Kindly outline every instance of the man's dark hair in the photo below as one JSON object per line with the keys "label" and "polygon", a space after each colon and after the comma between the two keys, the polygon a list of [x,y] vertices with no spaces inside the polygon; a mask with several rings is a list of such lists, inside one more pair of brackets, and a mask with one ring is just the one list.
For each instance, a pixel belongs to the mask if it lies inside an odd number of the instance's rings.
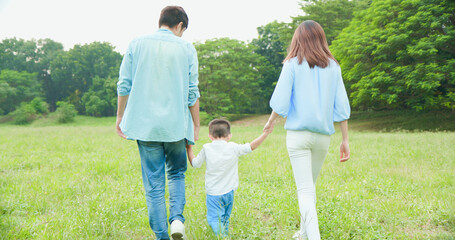
{"label": "man's dark hair", "polygon": [[230,127],[231,125],[229,121],[222,119],[213,119],[209,124],[209,134],[215,138],[221,138],[226,137],[231,133],[230,131]]}
{"label": "man's dark hair", "polygon": [[187,15],[183,8],[179,6],[166,6],[161,12],[159,22],[159,27],[163,26],[164,25],[169,27],[172,28],[177,25],[181,22],[183,22],[183,26],[182,27],[187,29],[189,20]]}

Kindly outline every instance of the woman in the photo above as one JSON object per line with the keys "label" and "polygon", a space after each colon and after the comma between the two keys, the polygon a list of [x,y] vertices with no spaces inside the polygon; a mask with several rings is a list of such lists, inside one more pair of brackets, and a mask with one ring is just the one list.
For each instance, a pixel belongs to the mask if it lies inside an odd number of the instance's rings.
{"label": "woman", "polygon": [[301,217],[300,230],[293,237],[297,239],[320,239],[316,207],[315,183],[329,148],[330,137],[334,132],[334,122],[341,122],[342,142],[340,148],[340,163],[349,160],[350,152],[348,141],[348,129],[347,120],[350,115],[350,107],[346,91],[343,82],[339,65],[329,50],[323,29],[317,22],[309,20],[302,23],[295,31],[288,54],[285,60],[281,74],[269,104],[273,111],[264,129],[273,128],[275,120],[278,116],[287,117],[285,125],[287,132],[286,142],[297,188],[299,206]]}

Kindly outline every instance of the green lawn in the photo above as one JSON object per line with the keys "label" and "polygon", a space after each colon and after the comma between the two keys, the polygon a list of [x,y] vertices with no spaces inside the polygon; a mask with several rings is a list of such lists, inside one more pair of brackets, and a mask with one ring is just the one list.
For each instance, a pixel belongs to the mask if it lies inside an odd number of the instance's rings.
{"label": "green lawn", "polygon": [[[0,125],[0,239],[153,239],[148,223],[137,148],[135,142],[123,140],[116,136],[114,129],[115,118],[96,119],[79,116],[74,124],[58,125],[44,121],[39,121],[29,126]],[[323,239],[455,239],[455,132],[433,132],[400,130],[396,128],[391,132],[369,131],[365,124],[375,120],[353,120],[350,134],[351,160],[342,164],[337,161],[340,138],[339,131],[333,136],[330,150],[317,184],[319,225]],[[240,187],[236,193],[230,228],[230,239],[289,239],[298,228],[299,217],[296,193],[290,164],[285,145],[285,133],[281,121],[271,136],[254,152],[241,158],[239,165]],[[205,217],[204,169],[194,169],[189,167],[186,176],[187,203],[185,210],[187,236],[191,239],[214,239]],[[241,143],[250,141],[260,134],[265,117],[257,117],[233,125],[233,141]],[[207,128],[202,127],[201,138],[196,147],[196,152],[208,141]]]}

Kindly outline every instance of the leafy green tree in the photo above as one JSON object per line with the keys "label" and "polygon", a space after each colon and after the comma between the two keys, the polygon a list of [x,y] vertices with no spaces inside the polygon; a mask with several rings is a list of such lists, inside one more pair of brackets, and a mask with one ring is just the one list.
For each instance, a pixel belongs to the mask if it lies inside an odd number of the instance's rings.
{"label": "leafy green tree", "polygon": [[[319,23],[324,29],[329,46],[331,43],[345,27],[347,27],[353,17],[353,13],[367,8],[369,4],[370,0],[301,0],[300,5],[305,15],[293,18],[294,29],[302,22],[306,20],[313,20]],[[290,39],[292,39],[292,34]]]}
{"label": "leafy green tree", "polygon": [[57,54],[63,52],[63,45],[50,39],[30,40],[26,41],[22,39],[10,38],[12,39],[6,39],[0,42],[0,70],[14,70],[20,72],[25,71],[31,73],[38,73],[36,81],[40,82],[44,91],[44,95],[49,103],[51,103],[52,109],[55,109],[55,95],[56,91],[53,87],[50,71],[49,69],[50,61],[55,58]]}
{"label": "leafy green tree", "polygon": [[253,39],[250,45],[256,46],[257,48],[255,52],[265,57],[274,67],[278,69],[282,67],[282,62],[287,54],[287,49],[289,45],[292,38],[293,32],[296,30],[292,24],[288,23],[274,21],[263,26],[257,28],[258,34],[259,35],[257,39]]}
{"label": "leafy green tree", "polygon": [[437,1],[427,0],[386,0],[382,1],[373,1],[370,7],[366,10],[359,12],[346,29],[340,34],[331,47],[336,58],[340,61],[346,85],[350,91],[350,95],[353,106],[359,109],[413,109],[417,110],[455,109],[455,17],[454,13],[455,2],[448,0]]}
{"label": "leafy green tree", "polygon": [[36,50],[37,48],[36,42],[32,40],[26,41],[22,39],[11,38],[9,39],[4,39],[0,44],[0,71],[6,69],[18,71],[26,71],[30,73],[34,72],[38,72],[37,61],[37,56],[38,54]]}
{"label": "leafy green tree", "polygon": [[67,52],[58,55],[50,64],[51,75],[54,89],[57,94],[55,98],[57,101],[65,99],[76,107],[81,114],[85,114],[85,108],[81,99],[85,92],[87,92],[92,84],[95,77],[106,78],[118,78],[118,71],[122,58],[121,54],[114,51],[114,47],[108,43],[104,43],[94,42],[94,43],[83,45],[76,45]]}
{"label": "leafy green tree", "polygon": [[254,52],[252,48],[242,41],[224,38],[205,41],[207,42],[196,44],[199,61],[199,86],[202,98],[201,105],[201,109],[214,116],[226,113],[253,113],[264,112],[268,107],[268,99],[263,98],[264,95],[262,87],[264,78],[263,74],[271,70],[272,67],[264,57]]}
{"label": "leafy green tree", "polygon": [[264,78],[261,88],[263,91],[263,96],[264,100],[270,99],[274,89],[274,86],[278,79],[282,68],[282,62],[286,56],[288,47],[294,30],[292,24],[274,21],[258,28],[257,29],[259,35],[257,39],[253,39],[249,45],[253,48],[255,53],[259,54],[265,57],[272,66],[269,71],[262,73]]}
{"label": "leafy green tree", "polygon": [[2,70],[0,73],[0,113],[6,114],[16,109],[23,102],[29,102],[34,98],[42,95],[41,86],[37,80],[37,73],[20,72],[12,70]]}
{"label": "leafy green tree", "polygon": [[114,116],[116,112],[117,99],[116,84],[117,80],[112,78],[103,79],[105,78],[94,77],[93,83],[89,90],[83,95],[82,100],[88,115],[99,117],[104,116]]}
{"label": "leafy green tree", "polygon": [[41,39],[37,41],[38,63],[38,78],[43,88],[46,99],[49,104],[51,109],[55,110],[57,98],[56,99],[57,93],[57,87],[52,78],[50,69],[50,65],[51,61],[64,52],[63,45],[50,39]]}

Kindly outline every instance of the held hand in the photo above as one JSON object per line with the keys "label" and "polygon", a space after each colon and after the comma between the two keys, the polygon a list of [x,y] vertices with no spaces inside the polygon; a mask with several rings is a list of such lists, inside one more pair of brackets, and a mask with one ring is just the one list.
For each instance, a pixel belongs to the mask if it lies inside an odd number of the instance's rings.
{"label": "held hand", "polygon": [[125,139],[126,139],[126,136],[122,131],[119,126],[120,123],[122,119],[121,118],[117,118],[116,125],[116,131],[119,136]]}
{"label": "held hand", "polygon": [[193,166],[192,163],[192,161],[195,157],[194,153],[192,149],[192,145],[186,145],[187,154],[189,162],[190,162],[191,166]]}
{"label": "held hand", "polygon": [[340,146],[340,162],[345,162],[349,160],[350,158],[350,150],[348,142],[342,142]]}
{"label": "held hand", "polygon": [[272,132],[274,128],[274,124],[272,122],[268,121],[264,127],[263,130],[264,133],[268,134],[272,133]]}

